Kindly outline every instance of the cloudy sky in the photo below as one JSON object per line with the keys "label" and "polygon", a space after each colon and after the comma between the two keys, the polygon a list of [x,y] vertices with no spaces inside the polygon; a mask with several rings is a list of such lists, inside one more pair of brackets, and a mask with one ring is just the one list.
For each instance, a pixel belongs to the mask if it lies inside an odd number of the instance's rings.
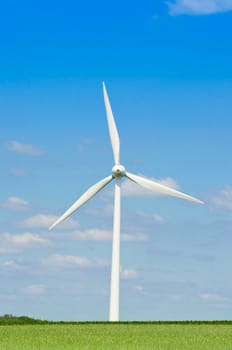
{"label": "cloudy sky", "polygon": [[122,164],[131,172],[151,177],[205,201],[205,206],[151,194],[124,181],[123,185],[121,243],[121,285],[120,318],[126,320],[232,319],[231,255],[232,233],[232,165],[231,156],[232,101],[232,0],[154,0],[127,2],[120,0],[116,2],[46,1],[36,2],[7,0],[0,4],[0,113],[1,117],[0,140],[0,172],[1,180],[0,203],[0,312],[57,320],[108,320],[112,225],[113,187],[112,183],[64,223],[49,233],[47,229],[89,186],[110,174],[113,160],[107,127],[102,92],[102,80],[106,83],[121,139]]}

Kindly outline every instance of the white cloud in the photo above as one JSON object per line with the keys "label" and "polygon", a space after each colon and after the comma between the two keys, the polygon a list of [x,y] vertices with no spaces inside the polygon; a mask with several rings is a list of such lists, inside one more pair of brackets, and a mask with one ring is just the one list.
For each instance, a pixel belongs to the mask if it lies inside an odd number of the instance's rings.
{"label": "white cloud", "polygon": [[232,0],[176,0],[173,2],[168,1],[167,4],[169,7],[169,14],[174,16],[177,15],[185,14],[190,15],[203,15],[214,14],[214,13],[230,11],[232,10]]}
{"label": "white cloud", "polygon": [[122,279],[133,279],[137,278],[137,274],[136,270],[129,268],[125,268],[121,267],[120,270],[120,275]]}
{"label": "white cloud", "polygon": [[136,291],[143,295],[147,295],[147,293],[144,287],[145,286],[139,285],[137,285],[134,287]]}
{"label": "white cloud", "polygon": [[141,211],[137,211],[136,214],[138,217],[143,219],[151,221],[157,224],[163,224],[165,223],[165,219],[163,217],[156,213],[151,214],[147,214]]}
{"label": "white cloud", "polygon": [[210,302],[232,302],[232,298],[230,298],[216,294],[212,293],[201,293],[200,295],[200,299]]}
{"label": "white cloud", "polygon": [[98,267],[107,266],[110,264],[104,260],[98,259],[96,260],[92,260],[84,257],[74,256],[55,254],[54,254],[42,260],[43,264],[55,267]]}
{"label": "white cloud", "polygon": [[13,260],[8,260],[4,262],[3,263],[2,265],[5,269],[10,270],[22,270],[26,268],[25,266],[20,264]]}
{"label": "white cloud", "polygon": [[18,211],[24,210],[29,208],[29,203],[23,199],[22,198],[11,196],[13,197],[8,197],[8,198],[5,202],[1,203],[1,205],[0,206],[6,209]]}
{"label": "white cloud", "polygon": [[147,235],[142,233],[137,233],[139,234],[122,234],[121,236],[121,240],[124,241],[146,241],[148,240],[148,236]]}
{"label": "white cloud", "polygon": [[84,153],[86,149],[86,147],[94,142],[94,140],[90,138],[86,138],[82,140],[81,143],[80,142],[77,146],[78,153]]}
{"label": "white cloud", "polygon": [[[72,239],[83,240],[94,240],[99,241],[97,240],[103,241],[112,240],[112,231],[110,230],[103,230],[95,228],[91,229],[89,229],[81,231],[75,231],[71,232],[68,236]],[[121,240],[124,241],[143,241],[148,240],[148,236],[142,233],[140,234],[128,234],[122,233],[121,236]]]}
{"label": "white cloud", "polygon": [[70,238],[80,240],[103,240],[103,241],[112,239],[112,232],[108,230],[104,230],[93,228],[95,229],[89,229],[81,231],[75,231],[71,233],[70,234]]}
{"label": "white cloud", "polygon": [[[133,182],[129,180],[126,180],[126,181],[122,183],[122,195],[125,196],[153,196],[151,197],[158,196],[163,196],[165,195],[157,192],[151,191],[145,188],[140,186]],[[147,179],[152,180],[156,182],[165,186],[167,186],[176,190],[179,190],[179,187],[175,180],[171,178],[170,177],[158,180],[154,178],[147,178],[146,176]]]}
{"label": "white cloud", "polygon": [[41,237],[40,235],[27,232],[28,233],[19,234],[15,235],[5,234],[5,237],[7,237],[8,241],[12,243],[12,244],[16,244],[24,246],[30,246],[35,244],[44,245],[48,245],[49,241],[48,240]]}
{"label": "white cloud", "polygon": [[27,173],[24,169],[20,168],[11,168],[10,170],[10,174],[16,177],[23,177],[27,176]]}
{"label": "white cloud", "polygon": [[23,288],[23,293],[29,295],[43,295],[45,292],[47,288],[47,286],[43,284],[31,284],[33,285],[29,285]]}
{"label": "white cloud", "polygon": [[226,186],[225,188],[221,190],[217,193],[213,194],[209,196],[209,202],[215,209],[228,210],[232,210],[232,187],[230,186]]}
{"label": "white cloud", "polygon": [[4,233],[0,235],[0,239],[1,243],[0,248],[0,253],[15,253],[30,247],[46,247],[51,246],[51,242],[47,239],[44,238],[37,234],[29,233],[31,232],[25,232],[27,233],[17,234]]}
{"label": "white cloud", "polygon": [[[57,220],[59,216],[44,214],[37,214],[33,216],[19,222],[18,225],[21,227],[29,229],[34,228],[48,228]],[[59,227],[56,229],[73,229],[79,227],[79,223],[76,221],[70,218],[68,218],[65,222],[61,223]]]}
{"label": "white cloud", "polygon": [[111,217],[113,214],[114,207],[113,204],[108,204],[102,207],[96,208],[90,208],[85,211],[90,215],[91,215],[95,217]]}
{"label": "white cloud", "polygon": [[42,151],[38,148],[34,146],[31,144],[25,144],[14,140],[12,141],[7,142],[6,146],[8,150],[14,152],[18,153],[22,153],[33,156],[40,156],[42,153]]}
{"label": "white cloud", "polygon": [[163,224],[165,223],[165,219],[163,217],[156,213],[152,214],[151,216],[155,223],[159,224]]}

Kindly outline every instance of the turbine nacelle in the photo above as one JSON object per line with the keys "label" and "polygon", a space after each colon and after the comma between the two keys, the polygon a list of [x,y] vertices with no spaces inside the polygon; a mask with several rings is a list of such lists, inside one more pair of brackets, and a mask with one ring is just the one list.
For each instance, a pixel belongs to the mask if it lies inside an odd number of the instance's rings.
{"label": "turbine nacelle", "polygon": [[124,176],[125,176],[126,172],[125,167],[121,165],[114,165],[112,169],[112,176],[115,178],[120,178]]}

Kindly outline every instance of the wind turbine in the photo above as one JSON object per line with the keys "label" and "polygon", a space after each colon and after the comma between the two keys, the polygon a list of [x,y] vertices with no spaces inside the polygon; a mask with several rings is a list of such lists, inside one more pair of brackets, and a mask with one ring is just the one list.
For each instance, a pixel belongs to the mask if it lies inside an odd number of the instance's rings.
{"label": "wind turbine", "polygon": [[112,169],[112,174],[93,185],[56,221],[50,226],[49,231],[62,222],[94,196],[108,184],[115,179],[114,214],[113,225],[112,255],[111,276],[110,299],[109,321],[119,321],[119,295],[120,273],[120,208],[121,186],[121,179],[125,177],[137,184],[150,190],[167,195],[177,197],[197,203],[204,204],[202,201],[191,196],[163,185],[152,180],[127,172],[124,166],[120,164],[120,142],[118,133],[111,107],[109,99],[104,82],[103,83],[103,93],[107,119],[114,160],[114,165]]}

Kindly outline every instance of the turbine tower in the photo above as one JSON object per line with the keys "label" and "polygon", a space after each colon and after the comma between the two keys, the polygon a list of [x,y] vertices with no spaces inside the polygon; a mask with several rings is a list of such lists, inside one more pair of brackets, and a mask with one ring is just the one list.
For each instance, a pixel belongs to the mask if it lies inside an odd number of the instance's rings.
{"label": "turbine tower", "polygon": [[119,296],[120,274],[120,212],[121,190],[121,179],[125,177],[137,184],[150,190],[167,195],[177,197],[197,203],[203,204],[202,201],[191,196],[163,185],[152,180],[127,172],[124,166],[120,164],[120,142],[118,133],[105,85],[103,81],[103,93],[107,119],[114,160],[114,165],[112,169],[112,174],[93,185],[56,221],[50,226],[49,231],[62,222],[94,196],[108,184],[115,179],[114,214],[113,223],[112,257],[111,274],[110,300],[109,321],[119,321]]}

